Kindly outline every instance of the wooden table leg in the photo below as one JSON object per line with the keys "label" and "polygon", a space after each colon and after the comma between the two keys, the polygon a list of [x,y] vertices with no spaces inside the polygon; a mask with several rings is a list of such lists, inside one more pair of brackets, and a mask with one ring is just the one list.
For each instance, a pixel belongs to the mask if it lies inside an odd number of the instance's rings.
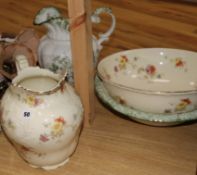
{"label": "wooden table leg", "polygon": [[72,50],[73,66],[74,72],[75,86],[76,90],[80,96],[85,109],[84,113],[85,117],[85,125],[87,126],[93,121],[94,117],[94,69],[93,62],[92,39],[92,30],[90,18],[91,8],[91,0],[68,0],[68,6],[69,16],[71,24],[70,31],[71,29],[71,42]]}

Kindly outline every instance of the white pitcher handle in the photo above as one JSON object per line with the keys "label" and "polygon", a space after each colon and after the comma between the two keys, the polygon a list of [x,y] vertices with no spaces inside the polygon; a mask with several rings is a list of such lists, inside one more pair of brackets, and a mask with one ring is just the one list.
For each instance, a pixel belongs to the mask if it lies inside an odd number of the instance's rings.
{"label": "white pitcher handle", "polygon": [[19,72],[24,69],[28,67],[29,67],[29,63],[26,57],[27,56],[21,55],[16,55],[15,59],[16,69],[17,67],[17,72]]}
{"label": "white pitcher handle", "polygon": [[104,34],[99,34],[99,39],[97,41],[99,48],[97,49],[101,50],[102,48],[102,42],[109,40],[110,35],[112,34],[115,28],[116,24],[116,19],[114,15],[113,14],[111,9],[107,7],[100,7],[102,8],[97,8],[93,13],[91,17],[91,21],[94,23],[99,23],[101,22],[101,18],[99,16],[100,14],[105,13],[111,16],[112,20],[112,23],[110,27],[107,31],[108,32],[102,33]]}

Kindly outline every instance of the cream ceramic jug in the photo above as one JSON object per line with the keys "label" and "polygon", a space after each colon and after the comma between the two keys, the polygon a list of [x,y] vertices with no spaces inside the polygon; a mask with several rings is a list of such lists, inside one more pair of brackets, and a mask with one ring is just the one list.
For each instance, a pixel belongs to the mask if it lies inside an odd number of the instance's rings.
{"label": "cream ceramic jug", "polygon": [[1,122],[3,130],[6,135],[13,144],[20,156],[29,164],[33,167],[43,168],[48,170],[53,169],[65,164],[76,148],[78,142],[82,121],[83,108],[80,99],[76,94],[73,88],[65,82],[65,76],[56,74],[48,70],[42,69],[38,67],[28,67],[28,63],[26,59],[23,55],[16,56],[18,74],[12,81],[12,83],[6,91],[2,99],[1,106]]}
{"label": "cream ceramic jug", "polygon": [[[69,19],[64,18],[60,13],[58,9],[54,7],[45,7],[38,12],[34,20],[34,24],[39,25],[44,25],[48,30],[47,34],[42,37],[38,49],[38,61],[40,66],[51,70],[54,72],[60,72],[66,68],[68,75],[67,77],[69,82],[72,83],[74,82],[73,78],[72,59],[71,53],[70,34],[70,24]],[[110,27],[107,32],[99,35],[99,39],[92,35],[93,52],[94,58],[94,65],[96,65],[99,54],[102,48],[102,43],[107,40],[108,40],[115,28],[116,23],[116,19],[112,12],[111,8],[102,7],[95,10],[91,17],[92,22],[96,23],[100,23],[101,20],[99,16],[103,13],[107,14],[112,18],[112,23]],[[80,43],[80,38],[79,41]]]}

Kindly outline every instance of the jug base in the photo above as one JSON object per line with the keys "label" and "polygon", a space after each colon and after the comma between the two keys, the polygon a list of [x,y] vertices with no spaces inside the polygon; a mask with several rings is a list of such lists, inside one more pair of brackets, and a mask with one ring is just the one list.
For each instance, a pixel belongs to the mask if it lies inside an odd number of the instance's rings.
{"label": "jug base", "polygon": [[66,164],[67,162],[68,164],[69,158],[68,158],[66,159],[60,163],[53,165],[40,166],[32,165],[34,164],[29,164],[31,167],[36,168],[40,168],[46,170],[53,170],[62,166]]}

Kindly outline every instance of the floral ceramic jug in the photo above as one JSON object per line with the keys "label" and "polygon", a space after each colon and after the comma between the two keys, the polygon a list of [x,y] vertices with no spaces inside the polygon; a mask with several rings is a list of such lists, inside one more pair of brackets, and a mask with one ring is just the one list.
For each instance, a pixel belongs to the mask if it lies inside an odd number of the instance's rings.
{"label": "floral ceramic jug", "polygon": [[[39,25],[44,25],[48,30],[47,34],[41,38],[40,44],[38,50],[38,61],[40,66],[51,70],[54,72],[60,72],[66,68],[68,75],[67,77],[69,82],[73,83],[73,77],[72,62],[71,53],[70,34],[69,29],[70,23],[69,25],[69,20],[62,17],[60,13],[56,8],[52,7],[47,7],[40,10],[37,14],[34,20],[34,24]],[[107,40],[114,30],[116,22],[115,16],[112,13],[111,9],[102,7],[95,10],[95,11],[91,17],[92,22],[99,23],[101,20],[99,16],[100,14],[105,13],[111,16],[112,20],[111,26],[107,32],[103,34],[100,34],[98,40],[94,35],[92,38],[93,47],[94,63],[96,66],[98,56],[102,48],[102,43]]]}
{"label": "floral ceramic jug", "polygon": [[76,94],[71,86],[64,82],[65,76],[51,72],[51,71],[37,67],[28,67],[28,63],[24,55],[18,55],[16,58],[18,74],[12,81],[12,83],[6,91],[2,99],[1,108],[1,121],[3,130],[6,135],[13,144],[20,156],[33,167],[37,167],[49,170],[56,168],[66,163],[76,148],[78,141],[82,120],[83,108],[80,99]]}

